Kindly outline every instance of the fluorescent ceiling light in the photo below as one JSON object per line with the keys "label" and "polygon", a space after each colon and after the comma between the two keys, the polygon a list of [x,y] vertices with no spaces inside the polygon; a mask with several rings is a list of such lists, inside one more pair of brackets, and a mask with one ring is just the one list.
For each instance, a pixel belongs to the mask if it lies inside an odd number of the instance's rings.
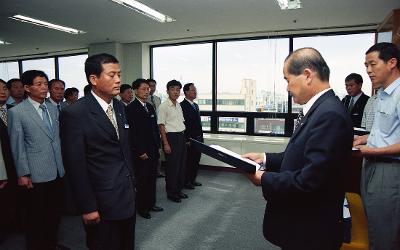
{"label": "fluorescent ceiling light", "polygon": [[0,41],[0,45],[7,45],[11,44],[11,43],[1,40]]}
{"label": "fluorescent ceiling light", "polygon": [[110,0],[112,1],[119,4],[136,11],[153,19],[159,22],[171,22],[176,21],[176,20],[153,9],[146,5],[135,0]]}
{"label": "fluorescent ceiling light", "polygon": [[68,27],[63,26],[36,19],[29,17],[21,15],[15,15],[11,17],[9,17],[9,18],[22,22],[24,22],[40,26],[44,27],[61,31],[72,34],[81,34],[86,33],[86,32]]}
{"label": "fluorescent ceiling light", "polygon": [[277,1],[279,5],[282,10],[291,9],[298,9],[302,7],[301,4],[300,0],[275,0]]}

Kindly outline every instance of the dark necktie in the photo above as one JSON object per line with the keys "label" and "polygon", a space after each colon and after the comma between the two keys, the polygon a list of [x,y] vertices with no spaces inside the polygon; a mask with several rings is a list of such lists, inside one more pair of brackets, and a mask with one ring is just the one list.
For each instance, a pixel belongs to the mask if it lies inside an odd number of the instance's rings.
{"label": "dark necktie", "polygon": [[301,122],[302,118],[303,120],[304,115],[302,110],[300,110],[300,113],[299,111],[298,115],[295,125],[294,131],[300,126]]}
{"label": "dark necktie", "polygon": [[0,110],[1,113],[0,116],[6,127],[7,125],[7,110],[3,107],[1,107]]}
{"label": "dark necktie", "polygon": [[151,98],[151,103],[155,109],[156,106],[154,102],[154,97],[152,94],[151,96],[150,100]]}
{"label": "dark necktie", "polygon": [[50,134],[54,134],[53,133],[52,125],[51,124],[49,115],[47,110],[47,106],[43,104],[40,104],[40,109],[42,109],[42,117],[44,125],[47,129]]}
{"label": "dark necktie", "polygon": [[146,105],[146,103],[143,104],[145,105],[143,105],[145,110],[146,110],[147,113],[149,113],[149,111]]}
{"label": "dark necktie", "polygon": [[197,104],[193,102],[192,105],[193,108],[197,111],[199,111],[198,105]]}
{"label": "dark necktie", "polygon": [[58,112],[59,111],[60,113],[61,109],[61,106],[59,102],[57,105]]}
{"label": "dark necktie", "polygon": [[348,108],[349,111],[351,111],[354,105],[354,99],[355,98],[351,97]]}

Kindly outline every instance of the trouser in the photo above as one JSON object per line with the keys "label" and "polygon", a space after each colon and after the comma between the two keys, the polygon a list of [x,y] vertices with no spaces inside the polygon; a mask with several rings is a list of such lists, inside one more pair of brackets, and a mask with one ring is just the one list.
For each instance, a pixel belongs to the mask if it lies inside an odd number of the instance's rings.
{"label": "trouser", "polygon": [[34,188],[27,190],[27,208],[26,245],[28,250],[41,250],[54,249],[57,243],[57,236],[63,202],[63,192],[64,184],[63,179],[59,177],[52,181],[41,183],[33,183]]}
{"label": "trouser", "polygon": [[171,154],[165,154],[166,162],[167,162],[165,171],[166,177],[165,176],[166,184],[166,191],[168,195],[176,195],[180,193],[183,187],[184,183],[185,176],[186,150],[184,134],[183,132],[179,132],[173,133],[171,132],[166,134],[169,144],[171,148]]}
{"label": "trouser", "polygon": [[97,224],[88,225],[84,225],[85,230],[86,234],[87,247],[91,250],[133,250],[135,245],[135,228],[136,216],[134,213],[133,216],[129,218],[121,220],[102,220]]}
{"label": "trouser", "polygon": [[195,182],[197,175],[201,156],[201,152],[197,150],[194,146],[195,145],[188,145],[187,148],[187,155],[186,166],[185,183],[191,183]]}
{"label": "trouser", "polygon": [[137,202],[137,210],[142,213],[148,212],[151,208],[155,206],[156,198],[156,184],[157,172],[158,158],[149,158],[145,160],[140,159],[136,156],[134,165],[135,167],[135,174],[137,178],[137,186],[136,184],[137,192],[136,200]]}
{"label": "trouser", "polygon": [[369,246],[371,250],[396,250],[400,249],[400,162],[381,162],[364,159],[361,177],[361,195],[368,222],[368,226]]}

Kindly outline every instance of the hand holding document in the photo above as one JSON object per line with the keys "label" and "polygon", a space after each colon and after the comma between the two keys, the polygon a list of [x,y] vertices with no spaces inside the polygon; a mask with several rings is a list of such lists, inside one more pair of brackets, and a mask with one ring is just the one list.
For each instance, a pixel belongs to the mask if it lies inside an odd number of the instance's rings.
{"label": "hand holding document", "polygon": [[201,152],[213,158],[221,161],[249,173],[254,173],[260,169],[260,164],[250,160],[251,159],[244,158],[240,155],[232,151],[218,145],[213,145],[209,146],[203,143],[193,139],[190,139],[194,146]]}

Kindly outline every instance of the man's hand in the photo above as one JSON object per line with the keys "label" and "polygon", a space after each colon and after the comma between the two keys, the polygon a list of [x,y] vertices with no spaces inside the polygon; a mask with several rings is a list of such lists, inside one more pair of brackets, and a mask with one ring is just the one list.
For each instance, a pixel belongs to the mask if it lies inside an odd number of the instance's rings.
{"label": "man's hand", "polygon": [[355,136],[353,142],[353,147],[356,147],[360,145],[364,145],[367,144],[368,135],[363,135],[365,136]]}
{"label": "man's hand", "polygon": [[99,211],[95,211],[87,214],[83,214],[82,217],[83,221],[85,225],[91,225],[96,224],[100,222],[100,216],[98,212]]}
{"label": "man's hand", "polygon": [[27,176],[23,176],[18,178],[18,185],[21,186],[25,187],[29,189],[33,188],[33,186],[31,178]]}
{"label": "man's hand", "polygon": [[170,146],[167,142],[166,145],[165,143],[163,149],[166,154],[170,154],[172,151]]}
{"label": "man's hand", "polygon": [[147,154],[145,152],[144,154],[139,156],[139,157],[141,160],[145,160],[149,158]]}
{"label": "man's hand", "polygon": [[247,158],[255,162],[260,164],[263,163],[264,159],[264,153],[249,153],[242,155],[243,158]]}
{"label": "man's hand", "polygon": [[259,186],[261,185],[261,181],[262,175],[266,172],[264,171],[257,171],[253,174],[247,174],[248,178],[252,181],[254,185]]}
{"label": "man's hand", "polygon": [[0,180],[0,189],[4,188],[7,184],[7,180]]}
{"label": "man's hand", "polygon": [[376,153],[375,148],[370,147],[366,145],[358,145],[360,146],[355,147],[359,149],[360,153],[364,156],[371,156],[376,155]]}

